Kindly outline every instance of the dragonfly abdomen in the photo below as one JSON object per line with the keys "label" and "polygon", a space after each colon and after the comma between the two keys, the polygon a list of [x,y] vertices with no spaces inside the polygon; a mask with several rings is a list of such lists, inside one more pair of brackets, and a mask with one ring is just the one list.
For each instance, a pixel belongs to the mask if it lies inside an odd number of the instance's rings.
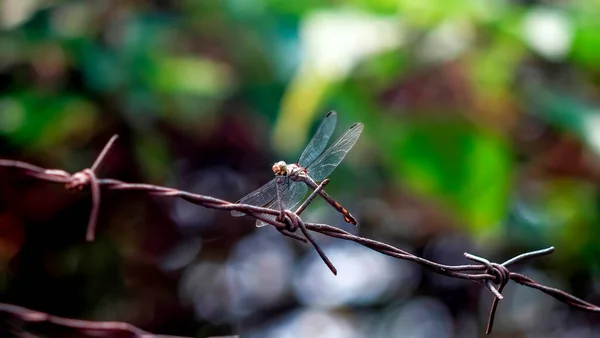
{"label": "dragonfly abdomen", "polygon": [[[357,220],[350,214],[351,213],[322,189],[319,193],[325,200],[329,204],[339,212],[343,215],[345,221],[350,224],[357,225]],[[305,176],[304,181],[306,184],[310,186],[314,191],[318,186],[315,181],[310,178]]]}

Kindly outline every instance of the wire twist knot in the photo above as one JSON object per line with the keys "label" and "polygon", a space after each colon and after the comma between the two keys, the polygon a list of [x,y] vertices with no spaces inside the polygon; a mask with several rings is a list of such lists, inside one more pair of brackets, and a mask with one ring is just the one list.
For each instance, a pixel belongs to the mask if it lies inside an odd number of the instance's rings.
{"label": "wire twist knot", "polygon": [[510,272],[507,267],[501,264],[491,262],[488,267],[487,272],[491,274],[495,277],[492,281],[494,284],[499,285],[504,285],[509,282],[510,276]]}
{"label": "wire twist knot", "polygon": [[71,176],[71,180],[65,184],[66,189],[70,191],[83,191],[88,189],[91,183],[96,179],[96,175],[92,170],[88,168],[76,173]]}

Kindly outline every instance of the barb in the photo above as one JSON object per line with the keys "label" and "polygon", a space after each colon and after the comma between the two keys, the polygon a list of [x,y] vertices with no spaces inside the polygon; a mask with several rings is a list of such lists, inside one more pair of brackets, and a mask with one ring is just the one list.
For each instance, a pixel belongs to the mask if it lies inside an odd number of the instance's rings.
{"label": "barb", "polygon": [[[495,275],[496,279],[492,281],[486,280],[495,296],[491,307],[485,334],[490,334],[492,330],[494,321],[495,314],[499,301],[503,299],[501,293],[510,279],[522,285],[537,289],[549,295],[558,300],[575,307],[592,312],[600,312],[600,307],[580,299],[561,290],[541,285],[530,278],[519,273],[511,272],[507,269],[508,266],[524,259],[539,257],[554,252],[554,247],[550,247],[545,249],[530,252],[519,255],[500,264],[492,263],[485,259],[468,253],[464,253],[465,257],[472,260],[479,261],[487,267],[489,272]],[[499,284],[498,290],[494,289],[491,283]]]}
{"label": "barb", "polygon": [[329,179],[325,179],[319,184],[302,204],[297,208],[296,212],[291,212],[290,210],[286,210],[286,220],[289,220],[287,224],[291,226],[289,230],[293,232],[300,228],[302,233],[305,237],[313,246],[317,252],[320,257],[334,275],[337,275],[337,270],[325,254],[320,247],[312,237],[306,228],[305,224],[299,216],[314,199],[325,186],[329,183]]}
{"label": "barb", "polygon": [[96,159],[91,168],[92,171],[95,171],[99,166],[104,159],[108,152],[112,147],[114,143],[118,138],[118,135],[113,135]]}
{"label": "barb", "polygon": [[[507,283],[511,280],[521,285],[536,289],[568,305],[590,312],[600,312],[600,307],[580,299],[561,290],[543,285],[524,275],[507,270],[509,266],[519,261],[542,256],[554,252],[553,247],[521,254],[500,264],[491,262],[484,258],[467,253],[464,254],[466,258],[480,264],[460,265],[455,266],[439,264],[417,256],[394,246],[352,234],[341,229],[325,224],[305,222],[299,217],[302,212],[329,180],[324,180],[312,193],[308,199],[294,212],[287,210],[278,210],[244,204],[234,203],[209,196],[200,195],[172,188],[140,183],[129,183],[113,179],[102,179],[96,177],[95,171],[107,154],[116,139],[116,135],[107,144],[90,169],[86,169],[72,175],[62,170],[46,169],[24,162],[0,159],[0,167],[10,167],[24,170],[28,175],[46,181],[65,184],[68,190],[83,191],[90,187],[93,205],[86,236],[87,240],[93,240],[100,200],[100,188],[115,190],[134,190],[165,197],[180,198],[197,205],[208,208],[224,210],[236,210],[272,225],[283,235],[305,243],[310,242],[328,267],[335,275],[337,271],[326,255],[311,236],[310,231],[331,237],[354,242],[388,256],[417,263],[423,267],[441,275],[477,282],[485,285],[494,295],[486,330],[486,335],[491,332],[498,303],[503,299],[502,292]],[[54,317],[34,311],[7,304],[0,304],[0,312],[11,313],[26,321],[52,321]],[[128,324],[108,322],[104,325],[97,324],[107,330],[128,330],[136,335],[149,334]],[[76,327],[78,323],[89,322],[73,320],[55,320],[54,323],[65,326]],[[294,234],[299,228],[305,237]],[[264,215],[274,215],[274,219]]]}

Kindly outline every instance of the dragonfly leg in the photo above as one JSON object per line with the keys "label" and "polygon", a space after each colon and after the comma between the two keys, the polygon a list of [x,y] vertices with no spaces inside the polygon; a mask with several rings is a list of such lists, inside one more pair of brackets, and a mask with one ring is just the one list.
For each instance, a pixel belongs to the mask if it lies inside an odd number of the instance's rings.
{"label": "dragonfly leg", "polygon": [[282,193],[282,182],[283,178],[282,176],[278,176],[276,182],[276,186],[277,202],[280,213],[277,218],[278,221],[283,222],[285,221],[285,212],[283,204],[281,197]]}
{"label": "dragonfly leg", "polygon": [[325,179],[313,190],[309,196],[295,212],[296,215],[300,215],[308,206],[320,192],[329,183],[329,179]]}
{"label": "dragonfly leg", "polygon": [[[303,221],[299,219],[298,221],[300,229],[306,238],[313,246],[323,261],[329,268],[331,272],[335,275],[337,275],[337,270],[323,251],[310,234]],[[299,218],[300,217],[296,215],[296,217],[298,217]]]}

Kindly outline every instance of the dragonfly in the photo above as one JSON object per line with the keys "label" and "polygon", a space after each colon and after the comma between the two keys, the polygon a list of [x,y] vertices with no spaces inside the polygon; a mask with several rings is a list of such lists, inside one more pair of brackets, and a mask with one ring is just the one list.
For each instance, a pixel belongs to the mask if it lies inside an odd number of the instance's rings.
{"label": "dragonfly", "polygon": [[[357,141],[363,130],[364,125],[360,123],[355,123],[334,143],[327,149],[325,149],[334,131],[337,121],[337,115],[335,111],[330,111],[326,115],[296,163],[288,164],[282,160],[273,164],[272,170],[276,177],[261,187],[240,199],[237,203],[246,204],[280,210],[292,210],[303,200],[310,188],[314,190],[318,187],[317,183],[328,177],[341,162]],[[342,214],[346,222],[357,225],[356,219],[331,196],[321,189],[318,193],[325,201]],[[231,214],[236,217],[246,215],[242,212],[234,210]],[[257,220],[255,226],[259,227],[269,224],[261,220]],[[262,217],[274,219],[278,216],[262,214]]]}

